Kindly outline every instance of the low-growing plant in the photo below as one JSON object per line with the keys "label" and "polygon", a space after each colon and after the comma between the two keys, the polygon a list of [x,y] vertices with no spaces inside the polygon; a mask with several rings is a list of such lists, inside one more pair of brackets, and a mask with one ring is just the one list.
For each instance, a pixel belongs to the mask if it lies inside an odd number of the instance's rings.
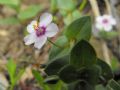
{"label": "low-growing plant", "polygon": [[104,88],[106,90],[108,89],[119,90],[120,85],[115,81],[111,79],[113,79],[113,73],[110,66],[104,61],[106,60],[102,60],[98,58],[94,49],[90,43],[89,42],[91,35],[92,28],[91,27],[91,20],[90,16],[84,16],[74,21],[68,26],[63,34],[57,39],[55,43],[51,41],[53,45],[50,51],[49,55],[49,59],[47,63],[46,64],[45,70],[44,70],[47,75],[47,78],[43,79],[39,74],[37,71],[33,71],[33,73],[35,77],[40,84],[42,87],[43,85],[44,90],[50,90],[43,82],[47,83],[48,84],[52,84],[56,85],[57,82],[61,81],[65,83],[66,90],[99,90],[96,88],[100,87]]}
{"label": "low-growing plant", "polygon": [[13,59],[9,59],[7,65],[6,64],[8,74],[10,78],[10,85],[9,90],[14,90],[14,88],[17,83],[20,79],[20,78],[24,72],[24,69],[20,69],[20,70],[16,72],[17,68],[16,64]]}

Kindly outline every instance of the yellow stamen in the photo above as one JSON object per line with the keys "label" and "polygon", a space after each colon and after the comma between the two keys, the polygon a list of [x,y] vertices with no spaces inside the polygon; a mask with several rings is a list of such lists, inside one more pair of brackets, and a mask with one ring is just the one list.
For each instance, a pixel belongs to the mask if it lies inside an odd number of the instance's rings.
{"label": "yellow stamen", "polygon": [[33,24],[34,29],[37,30],[38,28],[38,21],[34,26]]}

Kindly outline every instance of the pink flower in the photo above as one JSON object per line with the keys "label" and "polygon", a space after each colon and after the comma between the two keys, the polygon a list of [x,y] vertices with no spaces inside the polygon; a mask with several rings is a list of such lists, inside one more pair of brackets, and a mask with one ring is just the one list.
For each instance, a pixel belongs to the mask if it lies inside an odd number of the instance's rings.
{"label": "pink flower", "polygon": [[30,23],[27,27],[27,32],[28,30],[29,35],[27,35],[24,39],[25,45],[29,45],[34,43],[34,47],[38,49],[41,49],[44,44],[46,43],[47,39],[47,38],[55,36],[59,30],[56,24],[54,23],[52,23],[52,19],[53,19],[52,15],[49,13],[43,13],[45,14],[41,15],[39,22],[35,20]]}
{"label": "pink flower", "polygon": [[116,21],[112,16],[108,15],[104,15],[102,16],[98,16],[96,19],[96,25],[95,25],[98,30],[100,30],[111,31],[114,25],[116,25]]}

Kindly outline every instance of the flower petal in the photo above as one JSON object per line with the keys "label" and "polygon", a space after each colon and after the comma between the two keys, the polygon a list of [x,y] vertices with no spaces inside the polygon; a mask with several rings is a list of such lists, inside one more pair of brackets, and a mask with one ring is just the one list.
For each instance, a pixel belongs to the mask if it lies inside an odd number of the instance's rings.
{"label": "flower petal", "polygon": [[112,25],[106,26],[108,25],[104,26],[104,30],[109,32],[110,31],[112,30]]}
{"label": "flower petal", "polygon": [[114,25],[118,24],[117,23],[115,19],[113,17],[111,20],[111,24]]}
{"label": "flower petal", "polygon": [[27,26],[27,30],[29,33],[33,33],[34,31],[34,25],[37,25],[37,21],[33,20],[35,21],[33,21]]}
{"label": "flower petal", "polygon": [[103,28],[102,24],[98,23],[96,23],[96,27],[98,30],[102,30]]}
{"label": "flower petal", "polygon": [[28,35],[24,38],[25,45],[29,45],[35,42],[36,38],[36,37],[35,33],[32,33]]}
{"label": "flower petal", "polygon": [[51,14],[49,13],[44,13],[42,16],[41,14],[39,26],[44,27],[45,27],[51,23],[53,18]]}
{"label": "flower petal", "polygon": [[34,47],[38,49],[41,49],[43,45],[44,45],[47,40],[47,37],[45,36],[40,36],[42,37],[38,37],[35,42]]}
{"label": "flower petal", "polygon": [[51,25],[50,23],[46,29],[46,31],[45,35],[48,37],[52,37],[56,35],[59,30],[57,25],[53,23],[51,23]]}
{"label": "flower petal", "polygon": [[98,16],[96,19],[96,23],[101,23],[103,19],[102,16]]}

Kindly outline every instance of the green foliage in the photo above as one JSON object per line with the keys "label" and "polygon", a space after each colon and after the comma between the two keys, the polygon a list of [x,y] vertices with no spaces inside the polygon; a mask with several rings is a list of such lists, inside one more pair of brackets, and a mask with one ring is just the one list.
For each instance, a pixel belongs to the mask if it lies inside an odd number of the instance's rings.
{"label": "green foliage", "polygon": [[87,0],[83,0],[83,1],[80,6],[79,8],[81,12],[83,9],[84,9],[87,3]]}
{"label": "green foliage", "polygon": [[44,81],[45,83],[50,84],[56,84],[58,82],[59,78],[58,76],[54,75],[50,76],[48,76]]}
{"label": "green foliage", "polygon": [[44,83],[44,79],[40,74],[38,71],[34,70],[32,70],[32,72],[35,78],[39,84],[39,85],[43,87],[44,90],[50,90],[50,88],[46,85]]}
{"label": "green foliage", "polygon": [[96,58],[97,60],[96,55],[96,54],[93,48],[87,41],[83,40],[82,40],[78,42],[73,48],[70,55],[70,63],[76,67],[76,68],[87,67],[91,67],[92,65],[96,63]]}
{"label": "green foliage", "polygon": [[19,15],[18,13],[18,17],[20,20],[24,20],[29,19],[35,16],[42,10],[42,6],[38,5],[33,5],[29,6],[27,9],[23,10],[20,10]]}
{"label": "green foliage", "polygon": [[10,76],[11,82],[12,83],[14,83],[14,78],[16,71],[16,65],[12,59],[10,59],[7,64],[7,69]]}
{"label": "green foliage", "polygon": [[120,84],[116,82],[116,81],[112,79],[109,83],[107,87],[108,89],[109,90],[120,90]]}
{"label": "green foliage", "polygon": [[9,18],[0,19],[0,25],[8,25],[19,24],[19,20],[17,18],[13,17],[7,17]]}
{"label": "green foliage", "polygon": [[113,71],[120,69],[119,68],[119,61],[116,57],[112,57],[111,62],[111,67]]}
{"label": "green foliage", "polygon": [[75,9],[76,3],[72,0],[57,0],[57,4],[59,9],[62,10],[69,11],[69,12]]}
{"label": "green foliage", "polygon": [[[64,82],[68,84],[71,83],[75,82],[79,80],[82,81],[86,82],[88,83],[83,83],[86,85],[92,87],[90,88],[94,88],[97,83],[98,83],[99,79],[99,78],[101,75],[101,67],[97,66],[99,65],[94,65],[96,64],[96,60],[97,60],[96,54],[94,50],[90,44],[86,41],[84,40],[82,40],[78,42],[73,48],[70,53],[71,53],[70,56],[70,65],[69,62],[68,63],[69,59],[68,57],[67,59],[65,58],[52,60],[51,63],[48,64],[45,70],[45,71],[49,76],[54,75],[58,75],[60,79],[64,81]],[[86,90],[87,90],[88,87],[86,87]],[[74,86],[77,87],[77,86],[78,85]],[[83,88],[82,85],[81,88]],[[67,62],[65,61],[68,60]],[[59,75],[58,73],[59,71]]]}
{"label": "green foliage", "polygon": [[19,5],[20,1],[21,0],[0,0],[0,4],[5,5],[10,5],[15,6]]}
{"label": "green foliage", "polygon": [[58,81],[58,77],[54,75],[54,76],[47,77],[46,79],[43,78],[38,71],[34,70],[32,70],[32,72],[35,78],[39,84],[42,88],[44,90],[66,90],[64,86],[63,88],[63,82],[59,81],[59,82],[56,82],[56,79]]}
{"label": "green foliage", "polygon": [[[64,19],[63,19],[65,24],[68,25],[75,20],[79,18],[80,18],[81,14],[78,10],[74,10],[73,12],[67,14]],[[63,14],[64,14],[63,10],[61,13],[63,12]]]}
{"label": "green foliage", "polygon": [[97,85],[95,90],[120,90],[120,84],[114,80],[112,78],[107,85],[108,86]]}
{"label": "green foliage", "polygon": [[54,12],[57,10],[57,0],[51,0],[51,11]]}
{"label": "green foliage", "polygon": [[62,36],[58,38],[55,43],[56,44],[61,47],[55,47],[57,46],[53,45],[50,51],[49,58],[49,60],[53,60],[64,56],[68,54],[70,49],[69,43],[67,38],[64,36]]}
{"label": "green foliage", "polygon": [[97,85],[95,88],[95,90],[106,90],[106,87],[100,84],[101,85]]}
{"label": "green foliage", "polygon": [[63,83],[64,82],[60,81],[55,84],[49,84],[49,85],[51,88],[51,90],[67,90],[65,89],[67,88],[63,87]]}
{"label": "green foliage", "polygon": [[67,65],[65,66],[60,70],[59,75],[60,79],[61,79],[65,82],[69,84],[70,83],[72,83],[78,81],[82,81],[86,82],[90,85],[93,86],[97,84],[100,74],[100,70],[98,66],[94,66],[87,68],[83,68],[79,70],[76,70],[76,68],[70,65]]}
{"label": "green foliage", "polygon": [[64,66],[69,63],[69,59],[68,56],[67,56],[60,58],[56,59],[49,63],[48,64],[46,68],[45,67],[45,72],[49,75],[57,75],[60,69]]}
{"label": "green foliage", "polygon": [[[96,53],[94,49],[90,44],[88,41],[90,39],[91,35],[92,28],[90,16],[87,16],[81,17],[81,14],[77,8],[76,10],[76,4],[77,6],[76,0],[51,0],[51,10],[53,13],[58,10],[59,10],[60,14],[62,14],[64,18],[63,20],[66,25],[68,25],[67,29],[65,31],[62,36],[58,38],[50,50],[49,59],[48,63],[46,65],[45,70],[44,70],[48,77],[44,78],[43,78],[38,71],[34,70],[32,70],[32,72],[36,80],[42,88],[44,90],[108,90],[120,90],[120,85],[115,81],[110,79],[114,78],[113,77],[113,74],[111,69],[108,64],[107,64],[103,61],[97,58]],[[32,18],[38,14],[42,9],[42,5],[32,5],[25,9],[26,10],[21,10],[20,7],[20,0],[0,0],[0,4],[5,5],[7,5],[13,8],[16,8],[16,12],[18,13],[17,17],[12,17],[0,20],[0,25],[4,25],[6,24],[11,25],[20,23],[20,21],[24,21]],[[10,90],[13,90],[14,87],[17,82],[20,78],[24,71],[24,69],[21,69],[17,74],[16,71],[17,66],[12,59],[10,59],[7,64],[7,68],[10,79],[11,85]],[[100,32],[101,37],[105,39],[109,39],[113,38],[118,35],[116,32],[112,31],[113,32]],[[85,0],[78,9],[82,10],[86,4],[87,1]],[[106,86],[102,85],[107,85],[107,88]],[[65,83],[64,85],[62,84]],[[67,89],[66,87],[67,84]]]}
{"label": "green foliage", "polygon": [[68,90],[94,90],[94,87],[93,87],[86,82],[84,81],[77,81],[75,82],[74,82],[68,85]]}
{"label": "green foliage", "polygon": [[76,20],[69,25],[65,33],[65,34],[68,38],[69,39],[74,39],[78,41],[82,39],[89,40],[91,35],[91,29],[92,31],[91,24],[91,20],[89,16],[84,16],[86,17],[82,17]]}
{"label": "green foliage", "polygon": [[[50,52],[49,63],[47,63],[47,67],[45,69],[46,74],[50,77],[51,77],[54,75],[56,75],[59,79],[60,80],[64,81],[68,86],[68,90],[95,90],[95,86],[99,84],[98,83],[104,84],[108,82],[113,76],[111,69],[107,64],[99,59],[97,59],[96,53],[93,47],[88,42],[91,36],[91,22],[90,17],[86,16],[84,17],[82,17],[76,20],[69,25],[64,34],[67,36],[65,37],[66,36],[59,37],[55,43],[55,44],[59,46],[60,47],[53,46]],[[56,79],[48,79],[49,82],[54,81],[56,84]],[[101,82],[101,78],[105,80],[105,82],[103,83]],[[64,57],[66,56],[67,58]]]}
{"label": "green foliage", "polygon": [[[91,25],[90,21],[90,17],[86,16],[87,17],[83,17],[77,20],[76,20],[71,24],[70,24],[65,32],[65,35],[68,37],[63,36],[59,37],[56,41],[55,44],[56,44],[61,47],[61,48],[54,46],[52,48],[50,52],[49,59],[49,60],[56,59],[58,58],[66,55],[69,54],[70,49],[71,51],[71,47],[70,43],[72,43],[67,40],[69,39],[73,39],[71,40],[75,39],[79,40],[78,41],[82,39],[88,40],[90,38],[91,34],[91,28],[90,24]],[[87,24],[87,28],[86,26]],[[87,34],[84,34],[85,33]]]}
{"label": "green foliage", "polygon": [[98,59],[97,62],[97,64],[101,67],[102,73],[101,71],[102,77],[105,81],[108,81],[113,78],[113,74],[111,69],[109,65],[102,60]]}
{"label": "green foliage", "polygon": [[24,69],[21,69],[17,74],[16,72],[17,66],[16,68],[16,63],[11,59],[10,58],[7,64],[7,70],[10,77],[11,87],[10,85],[10,90],[13,90],[14,87],[17,82],[20,78],[24,72]]}
{"label": "green foliage", "polygon": [[101,73],[101,68],[100,70],[99,66],[95,65],[93,66],[92,66],[88,68],[88,67],[81,69],[78,71],[78,75],[79,79],[86,82],[90,85],[93,86],[97,85],[99,78],[99,77]]}
{"label": "green foliage", "polygon": [[75,90],[94,90],[94,86],[89,85],[87,82],[82,81],[76,85]]}
{"label": "green foliage", "polygon": [[52,3],[51,7],[55,6],[54,7],[55,10],[53,11],[58,10],[59,10],[60,14],[63,16],[63,20],[66,25],[68,25],[72,22],[80,17],[81,15],[80,11],[77,9],[76,8],[77,4],[77,0],[53,0]]}
{"label": "green foliage", "polygon": [[78,79],[77,76],[77,72],[75,68],[71,65],[67,65],[65,66],[60,70],[59,75],[59,76],[64,82],[69,83],[76,81]]}

